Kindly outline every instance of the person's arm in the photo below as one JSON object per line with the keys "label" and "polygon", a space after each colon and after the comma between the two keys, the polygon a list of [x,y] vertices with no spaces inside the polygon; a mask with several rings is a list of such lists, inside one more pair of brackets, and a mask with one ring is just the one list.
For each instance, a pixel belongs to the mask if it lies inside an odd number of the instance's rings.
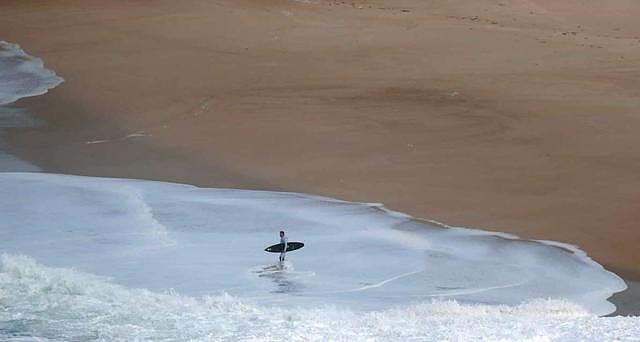
{"label": "person's arm", "polygon": [[283,251],[285,252],[287,251],[288,243],[288,237],[285,236],[284,239],[284,247]]}

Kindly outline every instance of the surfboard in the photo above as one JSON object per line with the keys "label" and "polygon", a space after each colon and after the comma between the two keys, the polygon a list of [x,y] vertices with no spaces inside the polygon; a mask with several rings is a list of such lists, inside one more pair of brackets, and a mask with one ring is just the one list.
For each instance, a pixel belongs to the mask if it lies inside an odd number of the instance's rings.
{"label": "surfboard", "polygon": [[[273,245],[266,248],[265,249],[266,252],[276,253],[280,253],[283,251],[284,247],[284,243],[280,243]],[[303,247],[305,243],[299,242],[288,242],[287,245],[287,252],[299,249]]]}

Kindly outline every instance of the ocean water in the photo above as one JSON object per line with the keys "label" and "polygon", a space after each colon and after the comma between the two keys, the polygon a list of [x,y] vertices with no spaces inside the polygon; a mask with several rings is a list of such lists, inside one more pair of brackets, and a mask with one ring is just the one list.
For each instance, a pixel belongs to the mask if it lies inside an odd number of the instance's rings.
{"label": "ocean water", "polygon": [[36,263],[32,259],[4,254],[0,258],[2,270],[0,274],[0,299],[4,308],[0,313],[0,339],[14,341],[116,341],[152,340],[157,341],[328,341],[402,341],[406,340],[505,341],[637,341],[639,332],[638,318],[626,317],[597,317],[564,300],[536,300],[516,306],[502,306],[478,304],[462,304],[451,301],[434,301],[377,311],[362,312],[334,307],[329,304],[313,308],[285,307],[265,307],[245,299],[224,294],[205,296],[187,296],[171,291],[162,292],[128,288],[98,277],[69,269],[48,268]]}
{"label": "ocean water", "polygon": [[[0,173],[0,248],[3,252],[0,268],[0,336],[6,339],[37,337],[51,340],[216,339],[392,339],[407,338],[430,339],[588,339],[640,337],[640,318],[598,318],[615,309],[605,298],[625,288],[624,282],[571,245],[520,240],[510,235],[458,228],[446,228],[388,210],[377,204],[347,202],[305,194],[202,188],[179,184],[136,180],[97,178],[39,173]],[[305,241],[305,248],[288,254],[288,261],[279,266],[276,255],[262,250],[278,240],[277,233],[284,226],[291,241]]]}
{"label": "ocean water", "polygon": [[36,57],[30,56],[17,45],[4,41],[0,41],[0,171],[38,171],[38,168],[7,152],[7,146],[3,139],[4,129],[15,127],[32,127],[39,123],[28,112],[11,104],[21,98],[43,94],[61,83],[63,79],[50,70],[44,67],[43,61]]}
{"label": "ocean water", "polygon": [[[330,340],[334,341],[421,340],[498,340],[567,341],[640,340],[640,317],[598,317],[615,309],[605,298],[626,287],[617,275],[607,271],[575,246],[548,241],[525,241],[509,234],[451,227],[416,219],[371,203],[355,203],[304,194],[200,188],[188,185],[138,180],[101,178],[14,171],[39,171],[36,167],[2,151],[5,146],[0,144],[0,341],[213,341]],[[0,103],[10,103],[19,98],[43,93],[63,80],[17,46],[3,41],[0,45]],[[3,128],[34,126],[37,122],[18,106],[0,105],[0,136]],[[278,240],[277,232],[284,227],[291,241],[305,241],[305,248],[289,253],[286,263],[277,263],[277,255],[262,250]]]}
{"label": "ocean water", "polygon": [[64,80],[52,71],[43,67],[43,60],[26,54],[18,45],[4,41],[0,41],[0,105],[6,104],[14,102],[23,97],[45,94],[48,90],[60,84]]}

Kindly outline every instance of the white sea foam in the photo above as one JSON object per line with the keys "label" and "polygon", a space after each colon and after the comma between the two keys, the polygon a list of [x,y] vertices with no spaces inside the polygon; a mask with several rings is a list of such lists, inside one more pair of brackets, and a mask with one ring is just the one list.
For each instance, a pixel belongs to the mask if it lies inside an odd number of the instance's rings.
{"label": "white sea foam", "polygon": [[[0,173],[0,248],[4,253],[0,261],[0,339],[91,340],[392,340],[414,338],[424,340],[576,340],[630,339],[639,337],[640,318],[598,318],[615,309],[605,298],[625,287],[623,280],[605,270],[573,245],[518,240],[515,236],[458,228],[450,229],[416,220],[376,204],[354,203],[303,194],[199,188],[183,184],[34,173]],[[276,240],[279,228],[285,226],[291,241],[300,240],[307,244],[302,250],[290,253],[283,267],[273,262],[277,257],[262,250]]]}
{"label": "white sea foam", "polygon": [[134,138],[149,137],[153,136],[152,135],[152,134],[141,132],[137,132],[135,133],[127,134],[127,135],[114,138],[110,139],[104,139],[90,140],[85,142],[85,144],[98,144],[115,142],[119,142]]}
{"label": "white sea foam", "polygon": [[[26,173],[0,173],[0,248],[7,252],[27,255],[49,266],[72,267],[85,272],[110,277],[125,286],[162,290],[172,288],[182,294],[199,295],[225,291],[232,295],[257,301],[262,305],[311,307],[327,303],[355,310],[380,310],[402,305],[414,305],[433,298],[455,299],[462,302],[515,305],[538,298],[561,298],[569,300],[596,314],[611,313],[615,308],[605,298],[625,288],[624,282],[576,249],[561,248],[544,242],[525,241],[481,231],[464,229],[446,229],[415,220],[406,215],[388,211],[377,204],[352,203],[303,194],[197,188],[192,186],[159,182]],[[290,255],[297,273],[281,272],[259,276],[249,270],[271,264],[276,257],[262,251],[264,247],[276,240],[279,227],[286,227],[291,239],[306,242],[305,249]]]}
{"label": "white sea foam", "polygon": [[584,341],[637,340],[640,335],[640,319],[629,317],[600,318],[565,300],[535,300],[515,306],[470,304],[439,300],[376,311],[360,312],[328,305],[311,308],[268,307],[226,294],[202,296],[184,296],[171,291],[157,292],[120,286],[102,278],[68,269],[45,267],[26,257],[4,254],[0,258],[0,339],[16,341],[29,340],[74,341],[192,340],[203,341],[235,340],[268,341],[359,341],[386,340],[527,341]]}
{"label": "white sea foam", "polygon": [[41,59],[29,55],[22,50],[17,44],[13,44],[5,41],[0,41],[0,105],[11,103],[21,98],[43,94],[63,81],[61,77],[57,76],[54,72],[45,68]]}

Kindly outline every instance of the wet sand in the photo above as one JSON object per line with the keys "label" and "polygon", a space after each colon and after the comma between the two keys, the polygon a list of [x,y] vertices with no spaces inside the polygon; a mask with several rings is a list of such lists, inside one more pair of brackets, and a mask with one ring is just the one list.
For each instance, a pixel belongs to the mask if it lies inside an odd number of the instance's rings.
{"label": "wet sand", "polygon": [[616,306],[616,311],[608,316],[640,316],[640,282],[634,281],[626,281],[627,285],[627,289],[614,295],[608,299],[611,302]]}
{"label": "wet sand", "polygon": [[562,241],[578,245],[599,262],[628,279],[640,279],[640,210],[640,112],[640,4],[634,1],[511,1],[371,1],[353,2],[240,1],[122,2],[74,1],[40,2],[21,0],[0,3],[0,38],[18,43],[30,54],[40,57],[67,81],[46,95],[17,102],[48,123],[43,127],[14,129],[7,136],[14,152],[50,172],[166,180],[207,186],[298,191],[356,201],[379,202],[400,211],[454,225],[509,232],[528,238]]}

